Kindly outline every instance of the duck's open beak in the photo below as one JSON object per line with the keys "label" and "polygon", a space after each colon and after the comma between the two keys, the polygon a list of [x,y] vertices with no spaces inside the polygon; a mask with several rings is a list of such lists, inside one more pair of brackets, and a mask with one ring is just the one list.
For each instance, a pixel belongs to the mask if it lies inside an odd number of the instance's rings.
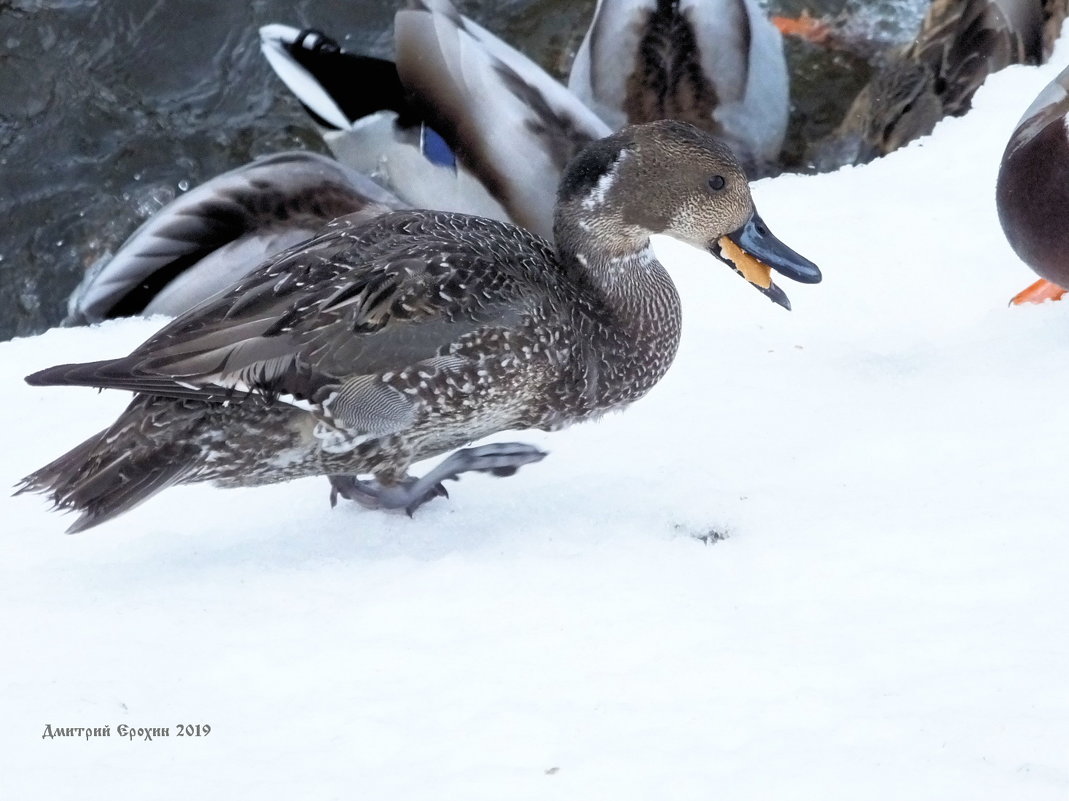
{"label": "duck's open beak", "polygon": [[785,293],[771,281],[772,270],[794,280],[804,283],[819,283],[822,275],[817,266],[785,245],[771,233],[755,210],[744,225],[735,231],[719,238],[709,248],[710,252],[730,266],[774,302],[789,310],[791,306]]}

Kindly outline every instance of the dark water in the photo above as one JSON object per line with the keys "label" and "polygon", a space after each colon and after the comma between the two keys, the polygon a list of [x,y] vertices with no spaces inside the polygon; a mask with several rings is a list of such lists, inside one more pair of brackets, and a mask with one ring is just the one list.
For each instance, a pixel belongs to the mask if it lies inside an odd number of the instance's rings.
{"label": "dark water", "polygon": [[[346,49],[390,57],[394,0],[0,0],[0,339],[38,332],[56,323],[64,316],[66,299],[89,265],[115,250],[142,220],[183,190],[265,153],[293,148],[325,151],[299,105],[274,77],[259,52],[258,26],[273,22],[320,28],[343,42]],[[564,76],[592,11],[594,0],[511,0],[507,2],[457,2],[459,9],[525,51],[555,75]],[[796,137],[807,137],[842,105],[842,94],[821,84],[820,55],[804,47],[792,56],[807,64],[811,76],[802,95],[796,94]],[[777,0],[772,10],[795,14],[803,8],[832,14],[864,0]],[[867,0],[889,19],[925,0]]]}

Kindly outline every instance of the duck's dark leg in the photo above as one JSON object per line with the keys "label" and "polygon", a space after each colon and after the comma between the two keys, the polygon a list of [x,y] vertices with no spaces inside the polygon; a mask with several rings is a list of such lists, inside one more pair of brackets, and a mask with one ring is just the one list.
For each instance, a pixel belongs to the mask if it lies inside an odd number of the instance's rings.
{"label": "duck's dark leg", "polygon": [[461,472],[488,472],[496,476],[510,476],[524,465],[539,461],[547,454],[533,446],[521,443],[495,443],[456,451],[422,478],[409,477],[394,485],[385,485],[375,480],[363,480],[347,475],[329,475],[332,487],[330,499],[333,507],[339,496],[355,501],[368,508],[385,509],[404,509],[410,516],[421,504],[440,496],[449,497],[442,481],[459,479]]}

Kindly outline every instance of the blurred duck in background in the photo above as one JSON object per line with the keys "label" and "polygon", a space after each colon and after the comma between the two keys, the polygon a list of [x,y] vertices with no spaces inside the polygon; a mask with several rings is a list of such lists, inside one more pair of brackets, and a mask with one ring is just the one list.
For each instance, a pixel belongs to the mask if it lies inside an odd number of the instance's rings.
{"label": "blurred duck in background", "polygon": [[[372,176],[412,206],[469,213],[514,222],[551,240],[556,185],[567,161],[585,145],[610,133],[610,128],[563,86],[532,61],[457,11],[447,0],[417,0],[398,12],[395,18],[395,63],[388,69],[364,57],[349,53],[323,34],[274,24],[261,29],[262,50],[276,73],[319,122],[327,144],[339,160]],[[385,76],[374,98],[366,98],[366,89],[379,76]]]}
{"label": "blurred duck in background", "polygon": [[1015,304],[1060,299],[1069,285],[1069,136],[1066,131],[1069,120],[1069,67],[1039,94],[1021,118],[1008,143],[1001,162],[996,189],[996,201],[1000,222],[1009,243],[1020,258],[1042,278],[1013,298]]}
{"label": "blurred duck in background", "polygon": [[991,73],[1015,63],[1040,64],[1049,57],[1053,41],[1066,15],[1066,0],[933,0],[914,42],[882,59],[871,82],[859,93],[830,141],[817,146],[814,162],[820,168],[831,168],[844,163],[863,163],[889,153],[930,132],[944,116],[960,116],[970,108],[973,95]]}
{"label": "blurred duck in background", "polygon": [[568,82],[569,88],[613,127],[665,118],[683,119],[720,137],[731,146],[753,177],[768,174],[777,164],[787,128],[789,112],[789,82],[781,34],[755,0],[598,0],[593,21],[576,55]]}

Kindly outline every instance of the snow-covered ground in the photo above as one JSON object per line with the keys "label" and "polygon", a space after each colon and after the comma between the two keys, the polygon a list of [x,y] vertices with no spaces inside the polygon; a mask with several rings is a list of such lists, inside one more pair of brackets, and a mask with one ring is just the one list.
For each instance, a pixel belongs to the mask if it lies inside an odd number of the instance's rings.
{"label": "snow-covered ground", "polygon": [[[1,546],[0,798],[66,798],[501,799],[850,799],[1061,799],[1069,798],[1069,529],[1064,501],[1069,447],[1069,304],[1008,309],[1007,299],[1033,279],[1002,238],[992,190],[1002,149],[1021,112],[1069,58],[1065,41],[1048,68],[1011,68],[988,81],[967,118],[944,121],[933,136],[872,165],[817,177],[782,177],[755,185],[758,208],[774,232],[825,270],[821,286],[783,284],[795,307],[786,314],[714,261],[670,242],[661,249],[685,296],[684,345],[668,378],[626,413],[557,434],[523,434],[552,453],[508,480],[469,476],[410,519],[329,504],[323,479],[239,492],[199,486],[171,489],[115,522],[74,538],[39,496],[4,498]],[[8,485],[111,421],[128,400],[124,393],[24,386],[21,376],[50,364],[122,355],[159,327],[158,319],[65,330],[0,345],[5,430],[0,482]],[[111,728],[109,738],[41,738],[46,726]],[[167,738],[121,740],[118,725],[170,728]],[[208,737],[177,737],[177,724],[210,724]]]}

